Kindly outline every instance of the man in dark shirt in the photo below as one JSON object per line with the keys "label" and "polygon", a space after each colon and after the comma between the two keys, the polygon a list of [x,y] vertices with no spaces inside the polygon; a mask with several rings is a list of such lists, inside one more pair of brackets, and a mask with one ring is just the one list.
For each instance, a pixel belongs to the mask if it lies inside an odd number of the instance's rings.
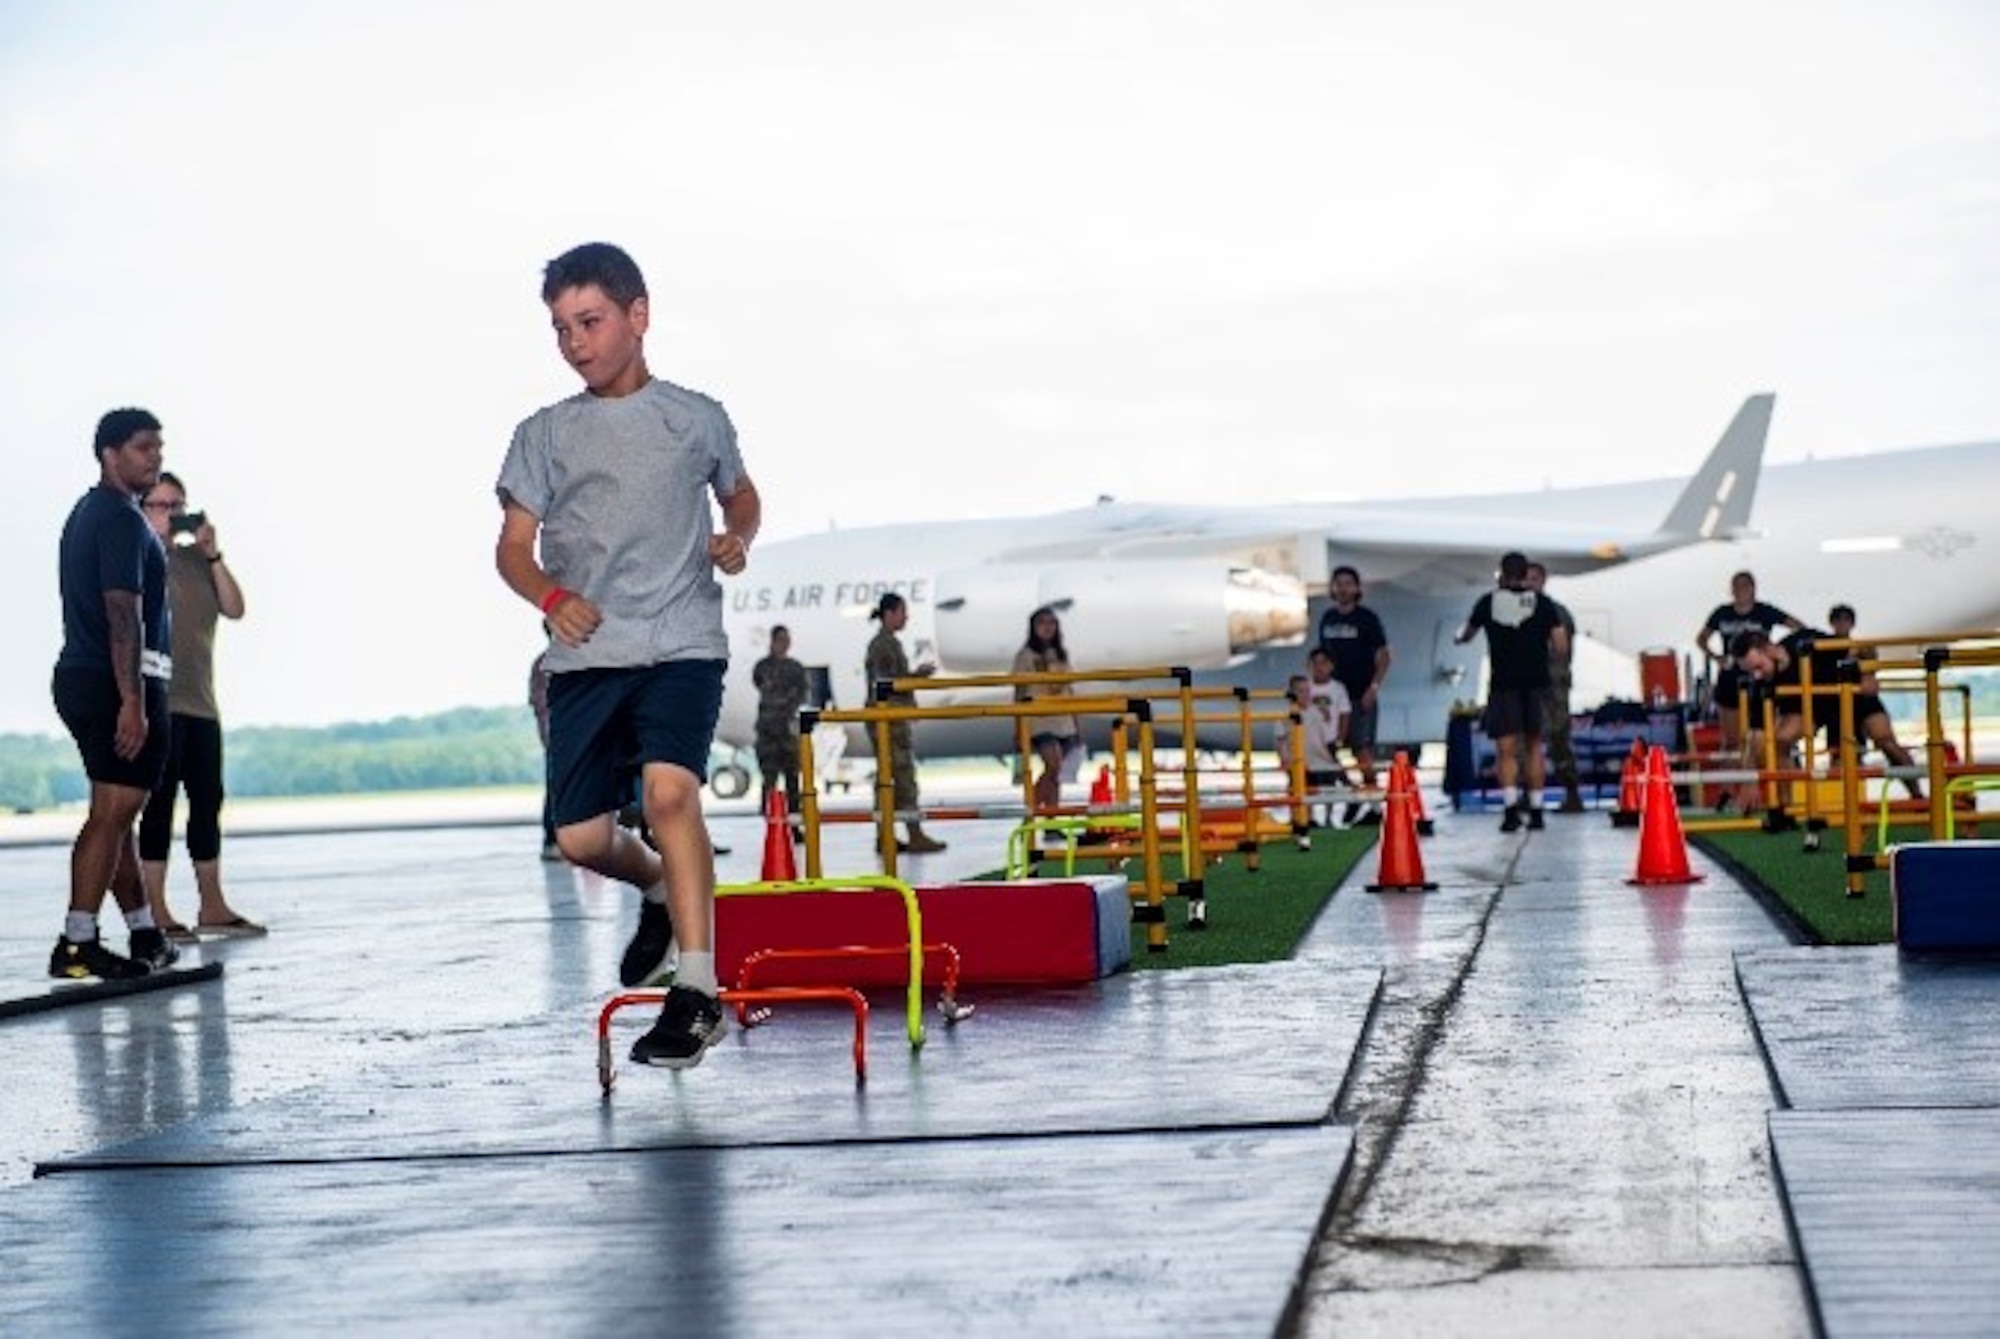
{"label": "man in dark shirt", "polygon": [[[1528,561],[1522,553],[1509,552],[1501,557],[1497,589],[1480,596],[1454,640],[1462,645],[1483,629],[1487,638],[1490,670],[1488,703],[1483,718],[1483,729],[1496,746],[1498,779],[1506,809],[1501,826],[1503,832],[1517,831],[1525,818],[1530,831],[1544,827],[1541,800],[1545,783],[1541,713],[1543,697],[1549,685],[1551,658],[1569,659],[1569,639],[1549,600],[1528,587]],[[1516,787],[1517,777],[1525,769],[1527,783],[1525,796]]]}
{"label": "man in dark shirt", "polygon": [[1580,813],[1585,809],[1580,792],[1580,773],[1571,731],[1571,692],[1573,684],[1572,663],[1576,633],[1574,617],[1566,607],[1546,593],[1547,570],[1543,564],[1530,561],[1527,570],[1527,586],[1549,603],[1565,635],[1567,646],[1560,656],[1551,648],[1550,681],[1543,698],[1543,723],[1549,761],[1554,766],[1557,782],[1565,789],[1560,813]]}
{"label": "man in dark shirt", "polygon": [[[98,423],[93,448],[101,479],[74,507],[62,531],[58,561],[64,638],[51,683],[56,710],[76,741],[90,785],[89,809],[73,846],[69,911],[51,959],[50,976],[64,979],[135,977],[173,965],[179,953],[154,922],[144,893],[134,825],[164,770],[170,739],[168,692],[171,669],[165,549],[139,509],[139,500],[158,480],[163,449],[159,421],[145,410],[128,408],[108,412]],[[97,916],[108,888],[114,895],[130,930],[130,959],[104,948],[98,937]]]}
{"label": "man in dark shirt", "polygon": [[[1329,583],[1330,607],[1322,613],[1317,630],[1317,646],[1333,657],[1334,677],[1348,692],[1350,707],[1346,741],[1355,758],[1363,786],[1373,788],[1376,784],[1375,755],[1379,690],[1394,658],[1380,617],[1362,605],[1362,584],[1357,569],[1343,564],[1332,571]],[[1375,806],[1364,816],[1358,804],[1350,803],[1342,816],[1346,824],[1380,822],[1380,810]]]}
{"label": "man in dark shirt", "polygon": [[[1897,739],[1889,713],[1879,693],[1880,686],[1873,671],[1860,675],[1859,690],[1853,694],[1853,717],[1857,742],[1864,745],[1873,743],[1891,763],[1907,768],[1916,766],[1915,758]],[[1852,641],[1857,614],[1851,605],[1840,603],[1829,609],[1828,622],[1833,638]],[[1843,654],[1857,662],[1875,659],[1875,647],[1856,643]],[[1906,775],[1901,781],[1913,798],[1924,799],[1921,782]],[[1838,716],[1828,716],[1826,726],[1830,747],[1838,737]]]}
{"label": "man in dark shirt", "polygon": [[[1780,767],[1790,764],[1793,748],[1806,735],[1806,705],[1802,692],[1803,668],[1810,660],[1815,700],[1811,706],[1815,718],[1824,721],[1837,707],[1835,699],[1818,691],[1837,682],[1839,654],[1817,650],[1815,643],[1830,634],[1803,627],[1774,642],[1765,632],[1753,628],[1739,633],[1728,643],[1727,652],[1744,680],[1743,709],[1746,713],[1745,760],[1750,767],[1764,767],[1764,702],[1771,702],[1771,735]],[[1745,813],[1757,808],[1757,787],[1751,785],[1743,787],[1739,797]],[[1789,801],[1790,783],[1779,786],[1780,802]]]}

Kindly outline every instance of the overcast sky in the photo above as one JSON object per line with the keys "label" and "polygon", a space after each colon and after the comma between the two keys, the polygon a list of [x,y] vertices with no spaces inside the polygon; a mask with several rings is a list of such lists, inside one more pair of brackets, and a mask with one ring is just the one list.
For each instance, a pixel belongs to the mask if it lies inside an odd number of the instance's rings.
{"label": "overcast sky", "polygon": [[580,240],[617,240],[638,257],[653,289],[652,369],[725,401],[766,502],[765,539],[904,518],[1033,513],[1097,496],[1248,503],[1310,496],[1382,498],[1663,476],[1692,470],[1746,393],[1779,392],[1770,460],[2000,437],[2000,7],[1978,1],[1580,3],[1090,3],[435,4],[398,0],[248,4],[0,0],[0,371],[8,507],[0,533],[0,729],[57,732],[47,681],[60,636],[53,555],[64,514],[95,477],[88,437],[105,408],[140,403],[165,421],[168,462],[215,519],[251,615],[223,632],[218,675],[228,724],[316,723],[520,701],[538,622],[492,575],[493,479],[514,423],[576,385],[556,356],[537,293],[541,263]]}

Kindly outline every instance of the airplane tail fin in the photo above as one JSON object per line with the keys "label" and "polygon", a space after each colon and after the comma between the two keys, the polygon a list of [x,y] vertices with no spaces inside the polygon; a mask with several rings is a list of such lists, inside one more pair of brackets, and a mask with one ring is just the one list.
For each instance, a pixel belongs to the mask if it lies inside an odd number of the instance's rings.
{"label": "airplane tail fin", "polygon": [[1775,398],[1772,393],[1760,393],[1747,398],[1709,456],[1673,504],[1658,531],[1658,539],[1684,542],[1697,539],[1725,538],[1747,528]]}

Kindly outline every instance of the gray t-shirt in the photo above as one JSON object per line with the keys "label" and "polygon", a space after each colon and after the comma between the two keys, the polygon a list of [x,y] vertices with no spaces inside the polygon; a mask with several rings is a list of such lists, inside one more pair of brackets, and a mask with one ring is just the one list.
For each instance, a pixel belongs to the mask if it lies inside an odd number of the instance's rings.
{"label": "gray t-shirt", "polygon": [[578,648],[550,642],[548,671],[644,666],[670,660],[727,659],[721,592],[706,546],[715,525],[709,499],[733,496],[745,476],[734,429],[719,402],[656,378],[629,396],[606,399],[584,392],[541,410],[517,426],[496,485],[503,503],[510,498],[540,519],[540,561],[553,580],[598,604],[604,620],[589,642]]}

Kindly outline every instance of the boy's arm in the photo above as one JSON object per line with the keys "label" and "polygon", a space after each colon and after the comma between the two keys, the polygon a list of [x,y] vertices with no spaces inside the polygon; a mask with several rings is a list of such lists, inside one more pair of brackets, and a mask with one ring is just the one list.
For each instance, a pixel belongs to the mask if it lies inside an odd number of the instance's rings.
{"label": "boy's arm", "polygon": [[712,535],[709,542],[709,555],[713,564],[726,574],[733,575],[741,572],[746,568],[749,549],[761,525],[761,501],[753,482],[744,474],[733,494],[721,500],[723,531]]}
{"label": "boy's arm", "polygon": [[519,596],[538,608],[551,633],[568,646],[579,646],[589,639],[603,619],[598,607],[580,593],[561,588],[542,568],[535,553],[540,525],[539,518],[510,498],[503,503],[503,522],[496,546],[496,567],[504,582]]}

